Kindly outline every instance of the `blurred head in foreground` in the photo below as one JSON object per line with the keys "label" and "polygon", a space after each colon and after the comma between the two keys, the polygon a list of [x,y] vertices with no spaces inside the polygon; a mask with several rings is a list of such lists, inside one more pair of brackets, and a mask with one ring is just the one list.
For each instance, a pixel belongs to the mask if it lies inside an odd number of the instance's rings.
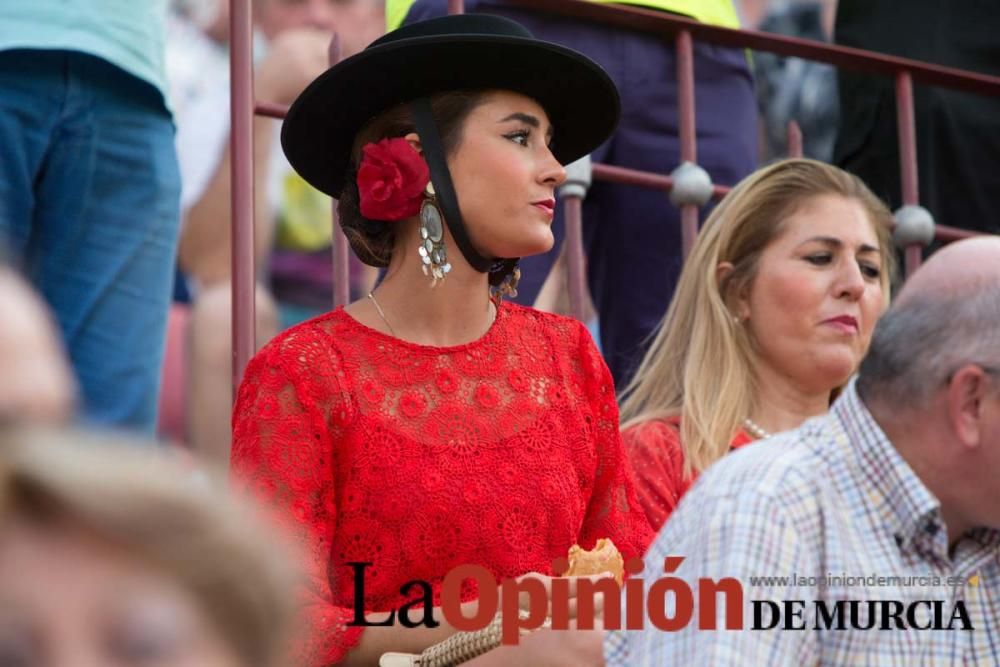
{"label": "blurred head in foreground", "polygon": [[284,565],[291,561],[268,543],[261,530],[234,502],[159,453],[89,441],[97,438],[75,434],[6,429],[0,431],[0,665],[7,667],[117,666],[170,667],[270,667],[284,664],[282,653],[289,624],[292,572]]}
{"label": "blurred head in foreground", "polygon": [[0,423],[18,422],[61,423],[70,421],[74,411],[77,387],[62,345],[57,328],[44,301],[14,269],[5,265],[0,247],[0,353]]}

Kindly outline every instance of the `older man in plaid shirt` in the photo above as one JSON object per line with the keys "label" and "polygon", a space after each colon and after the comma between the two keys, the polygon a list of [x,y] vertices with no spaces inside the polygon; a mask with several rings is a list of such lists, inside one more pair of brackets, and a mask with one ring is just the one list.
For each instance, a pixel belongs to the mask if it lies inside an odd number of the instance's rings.
{"label": "older man in plaid shirt", "polygon": [[[900,297],[879,324],[858,378],[845,389],[828,414],[754,447],[731,454],[701,477],[646,554],[643,574],[647,593],[653,580],[676,576],[673,587],[689,587],[693,606],[657,594],[644,602],[662,605],[656,617],[688,622],[672,633],[656,628],[647,608],[643,630],[609,632],[604,647],[608,665],[1000,665],[1000,238],[961,241],[940,251],[909,280]],[[718,581],[731,576],[742,584],[743,597],[718,594],[715,626],[697,612],[709,599],[705,578]],[[726,609],[742,612],[741,629],[725,629]],[[665,574],[666,556],[685,557],[680,566]]]}

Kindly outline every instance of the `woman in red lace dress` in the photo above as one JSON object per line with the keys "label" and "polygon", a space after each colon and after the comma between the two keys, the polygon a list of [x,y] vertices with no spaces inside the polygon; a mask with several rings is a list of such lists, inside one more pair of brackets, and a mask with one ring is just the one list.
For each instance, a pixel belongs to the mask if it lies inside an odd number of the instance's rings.
{"label": "woman in red lace dress", "polygon": [[623,438],[635,473],[637,495],[653,528],[659,530],[699,473],[730,451],[800,424],[808,418],[826,412],[831,400],[855,371],[868,347],[873,327],[887,305],[894,253],[890,235],[891,213],[858,178],[830,165],[806,159],[788,159],[761,169],[741,181],[716,208],[705,223],[681,273],[674,299],[622,401]]}
{"label": "woman in red lace dress", "polygon": [[[313,185],[339,199],[339,220],[360,259],[388,270],[370,297],[289,329],[266,346],[247,366],[235,408],[232,462],[235,475],[265,498],[307,546],[312,575],[306,594],[314,626],[304,651],[310,664],[368,664],[385,651],[419,651],[455,632],[444,623],[435,629],[349,626],[359,606],[375,621],[414,597],[404,585],[414,579],[431,583],[437,620],[442,578],[460,564],[484,565],[498,580],[536,573],[551,575],[551,564],[577,542],[590,549],[598,538],[611,538],[626,558],[640,555],[652,536],[629,483],[612,380],[586,329],[579,322],[500,301],[517,283],[516,257],[549,250],[555,190],[566,177],[561,164],[581,157],[605,140],[617,121],[618,103],[613,85],[600,67],[573,51],[535,40],[520,26],[497,16],[465,15],[418,23],[388,34],[362,53],[334,67],[308,87],[289,111],[281,137],[291,164]],[[540,665],[542,652],[556,652],[578,664],[601,663],[599,634],[540,631],[523,640],[515,661]],[[355,601],[355,562],[364,562],[364,601]],[[462,599],[475,606],[476,590],[469,587]]]}

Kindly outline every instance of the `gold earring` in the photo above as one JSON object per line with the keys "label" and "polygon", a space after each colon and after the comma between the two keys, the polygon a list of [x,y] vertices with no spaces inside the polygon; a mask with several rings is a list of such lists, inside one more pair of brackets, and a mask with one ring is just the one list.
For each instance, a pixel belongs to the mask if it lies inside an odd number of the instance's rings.
{"label": "gold earring", "polygon": [[517,287],[521,277],[521,271],[519,265],[519,259],[512,260],[497,260],[491,269],[490,273],[494,275],[503,274],[502,278],[492,289],[492,297],[497,307],[504,297],[516,298],[518,294]]}

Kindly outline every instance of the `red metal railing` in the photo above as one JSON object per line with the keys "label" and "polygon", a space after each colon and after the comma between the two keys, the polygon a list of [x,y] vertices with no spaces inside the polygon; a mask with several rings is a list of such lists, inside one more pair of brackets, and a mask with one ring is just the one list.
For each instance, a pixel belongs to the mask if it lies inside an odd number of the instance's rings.
{"label": "red metal railing", "polygon": [[230,20],[231,132],[231,158],[232,270],[233,282],[232,307],[233,373],[234,398],[243,370],[255,350],[255,286],[254,241],[253,117],[255,110],[252,50],[253,33],[250,0],[233,0],[231,4]]}
{"label": "red metal railing", "polygon": [[[901,189],[903,205],[919,205],[918,175],[912,81],[910,73],[902,70],[896,76],[897,122],[900,153]],[[921,258],[921,246],[914,244],[906,248],[905,261],[907,276],[920,265]]]}
{"label": "red metal railing", "polygon": [[[682,31],[677,35],[675,44],[676,52],[676,76],[678,83],[678,96],[680,143],[680,161],[697,164],[695,93],[695,87],[692,38],[690,32]],[[698,207],[692,204],[683,204],[681,208],[681,233],[683,254],[685,259],[693,246],[698,232]]]}
{"label": "red metal railing", "polygon": [[[838,67],[891,76],[895,79],[900,151],[900,173],[904,206],[919,204],[912,87],[914,82],[1000,96],[1000,78],[863,50],[756,31],[730,29],[709,25],[667,13],[630,6],[594,3],[583,0],[506,0],[509,5],[653,34],[676,41],[681,161],[697,162],[693,53],[693,39],[736,48],[746,48],[829,63]],[[253,95],[250,0],[232,0],[231,23],[232,124],[233,298],[233,378],[235,386],[254,351],[254,300],[252,130],[252,113],[282,119],[287,108],[264,101],[255,102]],[[583,309],[584,261],[580,236],[580,200],[566,202],[568,276],[573,313],[581,318]],[[675,184],[671,176],[594,163],[593,178],[635,185],[670,192]],[[334,306],[348,301],[347,243],[338,225],[334,224]],[[686,203],[682,208],[682,241],[685,256],[693,243],[698,229],[698,206]],[[977,235],[966,230],[936,224],[935,239],[947,242]],[[794,122],[788,128],[789,155],[802,155],[802,135]],[[922,246],[915,244],[906,249],[906,274],[919,266]],[[449,13],[462,13],[464,0],[448,0]],[[723,197],[730,187],[712,184],[712,198]],[[332,44],[331,63],[337,59]]]}

